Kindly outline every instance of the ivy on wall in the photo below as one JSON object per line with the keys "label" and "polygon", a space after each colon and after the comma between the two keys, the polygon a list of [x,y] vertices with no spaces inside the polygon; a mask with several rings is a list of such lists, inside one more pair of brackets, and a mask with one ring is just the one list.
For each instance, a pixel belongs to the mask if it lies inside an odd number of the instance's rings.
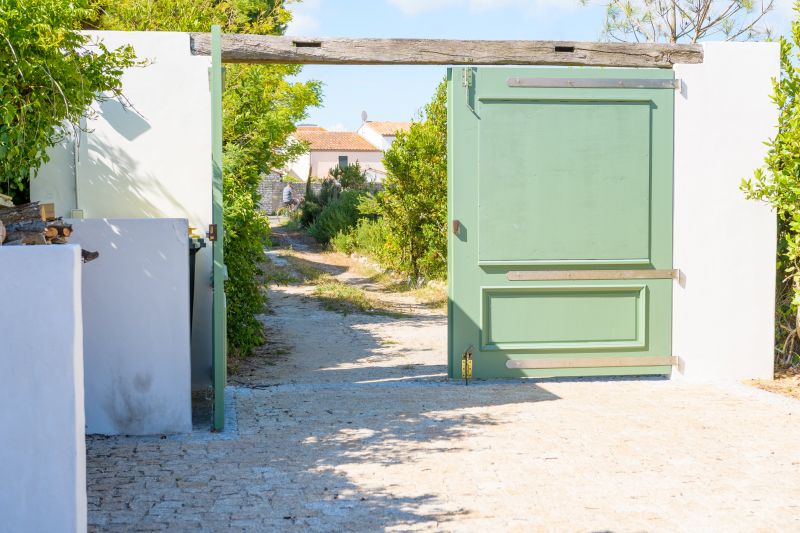
{"label": "ivy on wall", "polygon": [[93,43],[78,31],[83,20],[94,15],[85,0],[0,0],[0,189],[13,197],[17,204],[28,200],[30,179],[48,158],[47,149],[55,144],[79,124],[95,100],[119,97],[121,93],[120,79],[124,68],[137,64],[131,47],[110,50],[101,43]]}

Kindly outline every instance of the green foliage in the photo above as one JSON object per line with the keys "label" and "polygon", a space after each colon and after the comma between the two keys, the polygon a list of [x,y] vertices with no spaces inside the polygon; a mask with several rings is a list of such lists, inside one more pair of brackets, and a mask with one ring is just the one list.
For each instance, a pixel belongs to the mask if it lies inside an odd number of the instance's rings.
{"label": "green foliage", "polygon": [[283,34],[292,15],[284,8],[285,0],[90,0],[95,9],[93,15],[85,18],[83,22],[85,28],[108,29],[131,31],[164,31],[209,32],[211,24],[220,24],[226,33]]}
{"label": "green foliage", "polygon": [[322,243],[327,243],[340,232],[345,232],[355,227],[361,215],[358,207],[362,196],[366,194],[362,191],[350,190],[342,193],[325,207],[308,230],[311,235],[318,241]]}
{"label": "green foliage", "polygon": [[[302,146],[287,141],[297,122],[306,118],[308,107],[320,105],[322,85],[318,82],[293,83],[286,80],[300,73],[300,67],[289,65],[226,65],[226,88],[223,97],[224,189],[225,260],[229,277],[226,286],[229,349],[232,355],[248,355],[254,347],[263,342],[263,327],[255,316],[263,311],[266,295],[261,286],[263,249],[269,238],[268,220],[257,208],[259,200],[258,187],[262,174],[280,167],[303,151]],[[158,0],[94,0],[102,9],[100,15],[88,21],[87,25],[104,29],[174,31],[208,31],[213,23],[221,24],[224,32],[239,33],[282,34],[291,16],[283,0]]]}
{"label": "green foliage", "polygon": [[[635,2],[628,0],[605,0],[606,8],[606,19],[604,25],[604,34],[610,41],[647,42],[690,42],[695,43],[701,40],[755,40],[771,37],[771,30],[761,24],[763,17],[774,8],[774,0],[758,3],[748,0],[642,0]],[[589,0],[580,0],[584,4],[588,4]]]}
{"label": "green foliage", "polygon": [[367,188],[367,179],[366,172],[361,169],[360,165],[357,161],[356,163],[343,166],[342,168],[338,165],[329,171],[329,177],[339,182],[343,190],[352,189],[361,190]]}
{"label": "green foliage", "polygon": [[446,274],[447,235],[446,231],[447,209],[447,175],[446,82],[441,82],[432,100],[424,109],[420,121],[413,122],[408,132],[399,132],[392,146],[385,154],[384,161],[387,171],[383,192],[379,193],[372,210],[383,218],[388,229],[389,241],[400,253],[399,263],[402,271],[410,275],[416,283],[421,277],[442,279]]}
{"label": "green foliage", "polygon": [[81,21],[94,15],[86,2],[81,0],[0,0],[0,177],[7,191],[18,201],[27,200],[30,177],[49,159],[46,150],[79,124],[94,100],[120,97],[120,79],[123,69],[137,64],[130,46],[111,51],[100,43],[91,43],[89,38],[78,33]]}
{"label": "green foliage", "polygon": [[403,267],[400,261],[401,255],[398,245],[392,238],[391,230],[385,218],[361,218],[355,228],[337,233],[331,240],[331,244],[335,250],[346,254],[357,253],[370,258],[389,270],[402,271]]}
{"label": "green foliage", "polygon": [[[781,39],[781,58],[782,72],[780,78],[773,81],[773,99],[780,111],[776,137],[768,143],[769,148],[764,168],[756,170],[753,179],[742,180],[742,188],[748,198],[766,201],[776,210],[779,220],[779,247],[778,268],[786,274],[783,286],[779,286],[778,310],[778,339],[781,362],[787,364],[800,361],[794,347],[800,333],[800,246],[800,71],[795,60],[800,58],[796,47],[800,46],[800,20],[792,23],[792,36],[794,44],[784,38]],[[795,6],[795,10],[800,16],[800,1]]]}

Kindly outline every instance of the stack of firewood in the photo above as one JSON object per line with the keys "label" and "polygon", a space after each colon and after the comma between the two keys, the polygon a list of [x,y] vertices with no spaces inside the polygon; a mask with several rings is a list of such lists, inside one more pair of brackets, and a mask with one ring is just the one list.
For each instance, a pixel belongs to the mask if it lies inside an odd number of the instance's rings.
{"label": "stack of firewood", "polygon": [[0,245],[30,245],[65,244],[72,231],[72,226],[66,223],[60,218],[54,217],[53,204],[41,204],[36,202],[12,207],[0,207]]}

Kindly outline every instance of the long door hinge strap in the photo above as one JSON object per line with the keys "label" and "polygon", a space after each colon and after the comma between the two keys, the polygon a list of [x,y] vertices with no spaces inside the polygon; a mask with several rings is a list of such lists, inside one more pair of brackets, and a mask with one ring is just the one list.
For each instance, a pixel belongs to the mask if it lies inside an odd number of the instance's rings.
{"label": "long door hinge strap", "polygon": [[638,89],[669,89],[673,90],[680,89],[681,85],[680,80],[676,79],[637,79],[605,78],[528,78],[512,77],[507,79],[507,86],[515,88],[611,88]]}
{"label": "long door hinge strap", "polygon": [[629,357],[590,357],[580,358],[514,359],[506,362],[506,367],[510,369],[547,369],[580,368],[625,367],[668,366],[680,366],[680,359],[676,356],[633,356]]}
{"label": "long door hinge strap", "polygon": [[587,270],[513,271],[507,272],[507,280],[512,281],[552,281],[575,280],[621,280],[644,279],[668,279],[679,280],[681,274],[679,269],[633,269],[629,270]]}

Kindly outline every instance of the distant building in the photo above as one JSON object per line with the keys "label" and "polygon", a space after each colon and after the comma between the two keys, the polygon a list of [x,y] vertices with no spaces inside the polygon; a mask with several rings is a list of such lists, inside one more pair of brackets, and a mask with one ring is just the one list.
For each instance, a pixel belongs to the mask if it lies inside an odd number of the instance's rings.
{"label": "distant building", "polygon": [[336,166],[345,166],[358,162],[362,168],[372,180],[382,181],[382,177],[386,173],[382,162],[383,152],[364,138],[354,132],[344,132],[328,131],[317,126],[299,126],[293,135],[296,140],[309,142],[309,152],[305,153],[289,164],[286,170],[288,174],[297,179],[306,181],[309,176],[316,177],[324,177]]}
{"label": "distant building", "polygon": [[396,137],[398,131],[408,131],[410,124],[409,122],[388,121],[365,121],[357,131],[358,134],[383,151],[389,150]]}
{"label": "distant building", "polygon": [[294,139],[307,142],[310,150],[291,162],[286,169],[286,175],[305,182],[309,176],[320,178],[327,176],[332,168],[358,163],[366,173],[370,182],[382,182],[386,174],[383,162],[383,152],[387,150],[395,139],[398,131],[407,131],[411,123],[406,122],[389,122],[367,121],[355,132],[329,131],[317,125],[299,125],[293,135]]}

